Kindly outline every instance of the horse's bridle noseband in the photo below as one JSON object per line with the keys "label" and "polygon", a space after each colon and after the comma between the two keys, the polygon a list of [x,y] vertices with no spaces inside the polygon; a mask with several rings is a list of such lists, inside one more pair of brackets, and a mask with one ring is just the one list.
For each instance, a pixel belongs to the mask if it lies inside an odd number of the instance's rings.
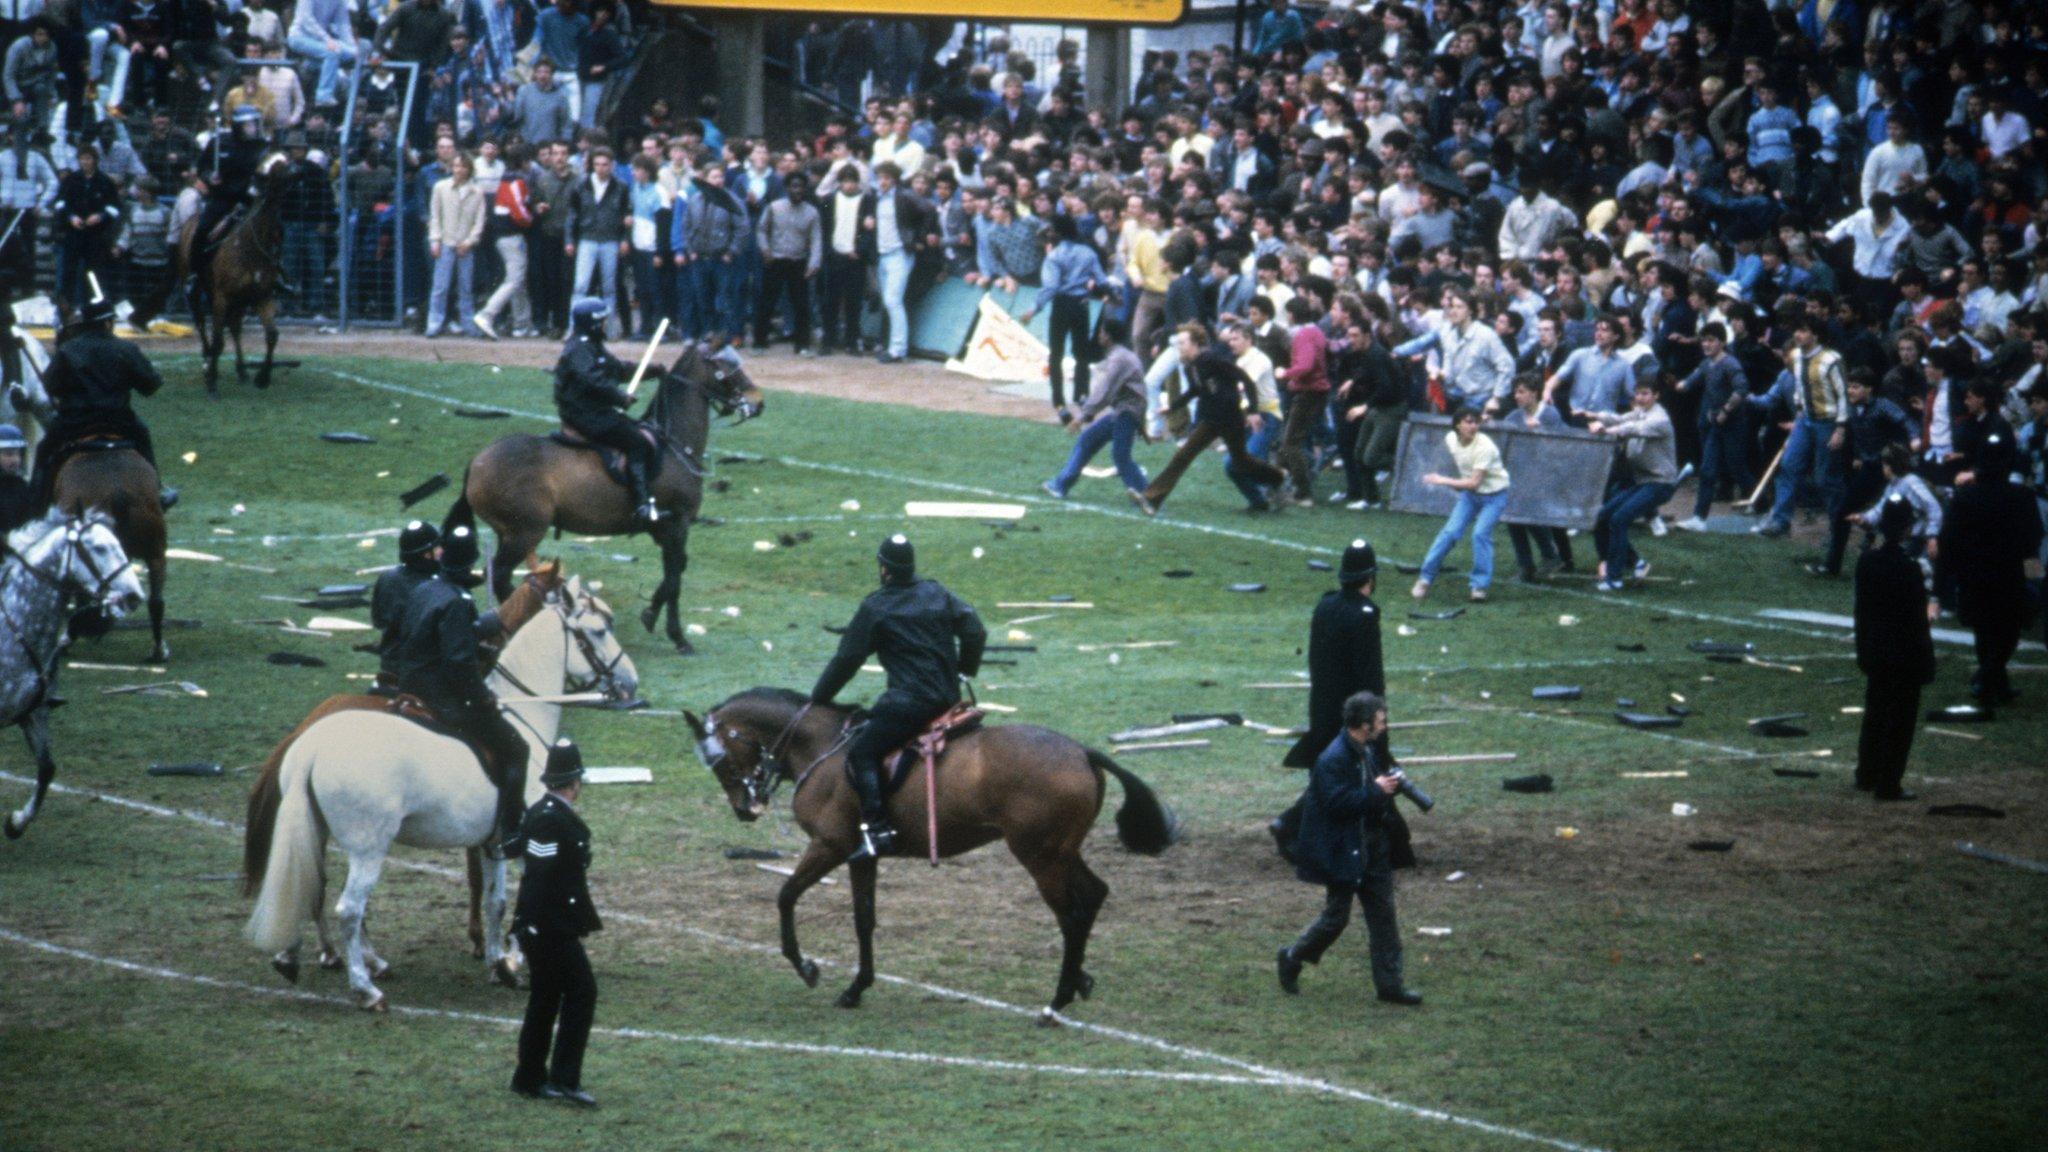
{"label": "horse's bridle noseband", "polygon": [[[796,732],[814,705],[807,701],[795,714],[774,740],[767,745],[734,729],[728,729],[719,754],[706,763],[715,772],[729,757],[725,746],[730,742],[745,742],[756,749],[757,762],[743,782],[750,802],[767,807],[782,780],[791,779],[799,791],[812,772],[846,741],[845,735],[800,772],[791,773],[783,759]],[[713,738],[717,737],[717,718],[714,712],[708,719],[707,731]]]}
{"label": "horse's bridle noseband", "polygon": [[[110,586],[135,565],[126,558],[121,565],[105,573],[100,572],[82,545],[83,533],[92,525],[88,523],[71,523],[64,530],[66,536],[61,567],[54,573],[41,568],[23,554],[0,541],[0,550],[16,555],[27,572],[51,586],[63,589],[71,584],[71,571],[74,564],[83,569],[85,575],[91,582],[89,598],[96,605],[103,605]],[[82,587],[88,581],[77,581]]]}

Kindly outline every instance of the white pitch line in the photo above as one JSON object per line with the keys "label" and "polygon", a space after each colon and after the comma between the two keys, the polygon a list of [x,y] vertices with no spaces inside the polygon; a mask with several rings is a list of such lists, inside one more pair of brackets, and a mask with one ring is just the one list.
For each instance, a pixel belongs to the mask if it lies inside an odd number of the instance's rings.
{"label": "white pitch line", "polygon": [[[1640,655],[1636,658],[1591,658],[1571,660],[1529,661],[1488,664],[1427,665],[1421,664],[1387,666],[1384,671],[1391,673],[1441,674],[1475,672],[1511,672],[1566,668],[1649,667],[1677,663],[1699,662],[1704,658],[1698,654],[1685,653],[1666,656]],[[1832,652],[1828,653],[1806,653],[1772,658],[1782,660],[1801,662],[1855,658],[1853,652]]]}
{"label": "white pitch line", "polygon": [[[1259,1082],[1301,1089],[1380,1107],[1397,1113],[1440,1122],[1568,1152],[1604,1152],[1600,1148],[1412,1104],[1318,1078],[1310,1077],[1136,1032],[1059,1015],[1063,1025],[1192,1060],[1236,1069]],[[878,981],[1009,1014],[1036,1018],[1042,1011],[992,997],[885,973],[876,973]],[[668,929],[741,951],[780,956],[780,948],[684,924],[623,911],[607,911],[605,915],[621,922]],[[85,796],[150,815],[185,818],[212,827],[241,832],[241,825],[204,814],[168,808],[53,782],[52,792]],[[388,863],[407,869],[455,879],[466,879],[464,873],[445,866],[395,858]],[[2,770],[0,780],[30,785],[34,781]],[[845,968],[844,963],[813,956],[821,967]]]}
{"label": "white pitch line", "polygon": [[[1197,1084],[1295,1088],[1299,1086],[1285,1079],[1227,1074],[1049,1064],[854,1046],[828,1045],[627,1027],[596,1027],[593,1034],[619,1038],[802,1055],[902,1062],[982,1071],[1050,1075],[1078,1078],[1144,1080]],[[270,998],[351,1007],[355,1002],[348,997],[257,985],[150,965],[65,946],[0,927],[0,939],[53,956],[106,966],[126,973],[223,991]],[[509,1029],[521,1027],[522,1019],[475,1012],[404,1005],[388,1005],[392,1015],[489,1025]]]}
{"label": "white pitch line", "polygon": [[[1077,501],[1055,501],[1043,496],[1016,493],[853,466],[815,462],[792,457],[730,453],[790,467],[1022,503],[1048,509],[1091,513],[1136,523],[1150,523],[1313,555],[1335,555],[1331,548],[1243,530],[1224,528],[1167,516],[1147,517],[1133,511]],[[1845,642],[1849,639],[1837,632],[1823,632],[1750,619],[1675,607],[1660,601],[1649,601],[1547,585],[1534,585],[1534,590],[1620,607],[1669,615],[1698,621]],[[360,386],[458,406],[466,401],[320,366],[317,370]],[[552,424],[556,416],[498,407],[512,415]]]}

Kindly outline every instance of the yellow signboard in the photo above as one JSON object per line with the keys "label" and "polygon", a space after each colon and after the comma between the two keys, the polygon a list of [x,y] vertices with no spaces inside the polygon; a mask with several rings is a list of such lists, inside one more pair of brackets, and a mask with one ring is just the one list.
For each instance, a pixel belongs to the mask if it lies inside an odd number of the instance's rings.
{"label": "yellow signboard", "polygon": [[1073,24],[1172,24],[1183,18],[1187,0],[1017,0],[715,0],[685,3],[680,0],[653,0],[657,5],[692,8],[714,8],[777,12],[895,17],[949,17],[958,19]]}

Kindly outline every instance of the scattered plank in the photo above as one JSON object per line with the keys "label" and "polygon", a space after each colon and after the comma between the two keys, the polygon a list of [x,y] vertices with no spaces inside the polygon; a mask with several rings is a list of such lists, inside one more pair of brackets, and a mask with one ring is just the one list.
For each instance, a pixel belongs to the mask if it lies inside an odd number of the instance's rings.
{"label": "scattered plank", "polygon": [[1689,777],[1689,772],[1682,770],[1669,770],[1667,771],[1627,771],[1619,774],[1622,778],[1635,779],[1681,779]]}
{"label": "scattered plank", "polygon": [[1922,730],[1929,733],[1972,741],[1981,741],[1985,738],[1979,734],[1965,732],[1932,725],[1924,725]]}
{"label": "scattered plank", "polygon": [[2032,860],[1982,848],[1969,841],[1957,842],[1957,849],[1965,854],[1984,860],[2004,864],[2024,870],[2041,874],[2048,874],[2048,863]]}
{"label": "scattered plank", "polygon": [[1482,762],[1500,762],[1513,761],[1518,758],[1518,753],[1506,752],[1504,753],[1487,753],[1406,757],[1401,759],[1400,764],[1404,767],[1410,765],[1435,765]]}
{"label": "scattered plank", "polygon": [[167,559],[174,559],[198,562],[219,563],[223,561],[222,557],[210,554],[182,548],[167,548],[164,554]]}
{"label": "scattered plank", "polygon": [[1177,646],[1180,641],[1168,640],[1148,641],[1088,644],[1077,645],[1077,651],[1087,653],[1114,650],[1138,650],[1171,647]]}
{"label": "scattered plank", "polygon": [[116,664],[106,664],[81,661],[69,661],[65,666],[68,670],[137,672],[160,676],[166,673],[166,669],[162,667]]}
{"label": "scattered plank", "polygon": [[620,766],[590,767],[585,769],[584,781],[593,784],[651,784],[653,780],[652,770],[646,767]]}
{"label": "scattered plank", "polygon": [[988,701],[980,701],[975,706],[985,711],[1003,714],[1015,714],[1020,710],[1016,707]]}
{"label": "scattered plank", "polygon": [[1111,735],[1108,739],[1113,743],[1129,743],[1174,737],[1231,726],[1228,720],[1219,717],[1200,720],[1156,726],[1133,728]]}
{"label": "scattered plank", "polygon": [[[794,869],[774,865],[763,862],[757,862],[754,866],[763,871],[789,877],[794,875]],[[835,885],[839,882],[833,877],[824,877],[819,880],[820,884]]]}
{"label": "scattered plank", "polygon": [[1200,748],[1205,748],[1211,746],[1211,741],[1207,739],[1194,739],[1130,744],[1113,749],[1116,753],[1121,754]]}
{"label": "scattered plank", "polygon": [[1005,503],[926,501],[911,501],[904,505],[905,516],[921,518],[945,518],[986,519],[1013,521],[1023,518],[1027,512],[1026,505]]}
{"label": "scattered plank", "polygon": [[[1095,606],[1093,602],[1083,601],[1047,601],[998,602],[997,607],[1003,609],[1046,610],[1091,609]],[[1010,623],[1021,623],[1024,621],[1013,621]]]}

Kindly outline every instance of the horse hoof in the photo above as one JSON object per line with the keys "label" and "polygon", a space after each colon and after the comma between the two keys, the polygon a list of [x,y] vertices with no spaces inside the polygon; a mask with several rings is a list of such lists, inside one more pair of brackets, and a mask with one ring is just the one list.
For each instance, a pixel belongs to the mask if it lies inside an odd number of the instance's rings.
{"label": "horse hoof", "polygon": [[640,622],[648,633],[653,633],[659,618],[659,611],[657,607],[649,606],[640,615]]}
{"label": "horse hoof", "polygon": [[498,982],[505,987],[511,989],[517,989],[519,985],[517,969],[508,958],[501,958],[493,967],[493,973]]}
{"label": "horse hoof", "polygon": [[836,1006],[842,1009],[855,1009],[860,1006],[862,994],[853,988],[849,988],[838,997],[835,1002]]}
{"label": "horse hoof", "polygon": [[320,957],[318,962],[320,969],[328,971],[337,971],[344,967],[345,960],[339,953],[323,952]]}
{"label": "horse hoof", "polygon": [[6,820],[4,826],[6,838],[10,840],[19,840],[25,832],[25,826],[18,825],[15,816],[9,815]]}
{"label": "horse hoof", "polygon": [[291,984],[298,984],[300,972],[300,963],[295,959],[288,959],[281,957],[273,959],[272,965],[274,970]]}
{"label": "horse hoof", "polygon": [[1044,1008],[1036,1019],[1036,1025],[1041,1028],[1058,1028],[1063,1026],[1064,1022],[1056,1010],[1049,1006]]}
{"label": "horse hoof", "polygon": [[798,973],[808,988],[816,988],[820,979],[819,968],[815,962],[807,958],[798,965]]}
{"label": "horse hoof", "polygon": [[1080,973],[1076,985],[1076,991],[1080,999],[1087,1001],[1090,997],[1095,983],[1093,977],[1084,971]]}

